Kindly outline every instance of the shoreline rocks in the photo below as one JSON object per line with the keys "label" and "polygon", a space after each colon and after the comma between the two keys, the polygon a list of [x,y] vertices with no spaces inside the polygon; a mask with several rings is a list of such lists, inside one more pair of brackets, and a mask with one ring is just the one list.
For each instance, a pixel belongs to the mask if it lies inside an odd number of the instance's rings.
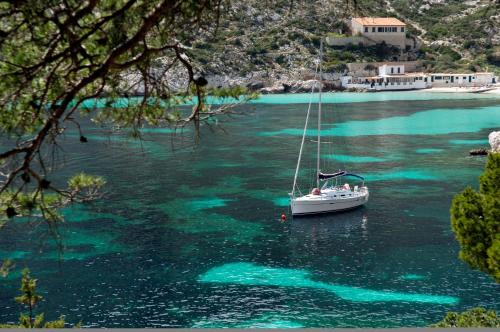
{"label": "shoreline rocks", "polygon": [[488,136],[488,140],[491,147],[491,151],[496,153],[500,153],[500,131],[492,131]]}

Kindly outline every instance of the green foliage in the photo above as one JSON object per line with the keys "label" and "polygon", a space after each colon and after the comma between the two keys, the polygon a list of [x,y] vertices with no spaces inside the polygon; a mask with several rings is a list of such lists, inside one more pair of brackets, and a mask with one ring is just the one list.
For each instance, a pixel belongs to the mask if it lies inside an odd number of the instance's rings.
{"label": "green foliage", "polygon": [[498,317],[496,312],[492,310],[487,310],[484,308],[477,307],[460,313],[454,312],[449,312],[442,321],[432,325],[430,327],[450,328],[477,328],[481,327],[492,328],[500,328],[500,317]]}
{"label": "green foliage", "polygon": [[10,270],[14,267],[14,263],[9,259],[7,259],[3,261],[1,266],[0,267],[0,276],[5,277],[9,274]]}
{"label": "green foliage", "polygon": [[461,244],[460,258],[466,262],[472,267],[480,270],[489,274],[498,282],[500,282],[500,153],[489,153],[485,171],[480,178],[480,190],[477,192],[469,187],[454,197],[451,208],[451,224],[457,240]]}
{"label": "green foliage", "polygon": [[103,177],[90,175],[82,172],[69,179],[68,183],[69,189],[79,191],[81,190],[99,189],[103,187],[106,183]]}
{"label": "green foliage", "polygon": [[44,328],[64,328],[66,323],[65,320],[65,316],[63,315],[61,315],[57,320],[45,322],[43,325]]}
{"label": "green foliage", "polygon": [[[43,298],[36,292],[37,283],[37,279],[33,279],[30,275],[29,269],[25,268],[22,272],[21,289],[21,296],[16,297],[15,301],[25,306],[29,310],[29,314],[21,313],[19,319],[19,325],[4,324],[0,324],[0,328],[64,328],[66,323],[65,320],[65,316],[61,315],[57,320],[51,321],[45,321],[45,317],[43,313],[34,316],[33,312],[38,303]],[[80,327],[79,323],[76,327]]]}
{"label": "green foliage", "polygon": [[[68,181],[69,188],[58,188],[53,184],[62,182],[59,178],[47,179],[51,155],[54,158],[59,137],[67,128],[76,126],[80,131],[80,142],[90,144],[81,131],[76,113],[99,122],[111,122],[117,127],[130,129],[134,137],[140,137],[138,130],[146,124],[154,126],[174,126],[200,122],[199,113],[209,110],[204,103],[206,79],[200,77],[203,70],[190,56],[185,45],[195,45],[207,53],[222,53],[224,49],[212,43],[204,43],[217,25],[222,12],[230,4],[225,0],[190,0],[175,2],[164,0],[138,1],[133,0],[95,1],[60,0],[45,2],[29,0],[13,3],[4,1],[0,6],[0,55],[0,134],[9,138],[9,146],[0,151],[0,192],[1,226],[10,218],[38,213],[50,221],[61,221],[56,209],[76,199],[81,201],[97,197],[98,190],[106,183],[102,178],[79,174]],[[178,112],[177,107],[181,101],[197,96],[197,104],[187,116]],[[86,100],[106,96],[106,107],[81,107]],[[229,107],[219,109],[210,109],[210,117],[222,113]],[[122,107],[112,107],[117,100],[132,100]],[[224,33],[220,38],[236,37],[231,33]],[[270,47],[278,47],[274,40],[269,40]],[[141,95],[129,99],[134,94]]]}
{"label": "green foliage", "polygon": [[36,287],[37,279],[31,278],[29,269],[25,268],[22,272],[21,290],[22,294],[21,296],[15,298],[16,302],[23,304],[29,307],[34,307],[43,297],[36,293]]}
{"label": "green foliage", "polygon": [[33,309],[43,297],[36,293],[36,287],[37,279],[31,278],[29,269],[25,268],[22,272],[21,291],[21,296],[16,297],[15,301],[26,306],[29,311],[29,315],[21,314],[20,319],[20,325],[27,328],[40,327],[43,320],[43,314],[37,316],[33,319]]}
{"label": "green foliage", "polygon": [[438,52],[442,54],[441,55],[449,56],[453,62],[461,59],[461,55],[449,47],[445,46],[443,46],[437,49]]}
{"label": "green foliage", "polygon": [[324,67],[326,71],[334,70],[338,71],[344,67],[346,62],[372,62],[385,61],[399,55],[400,51],[397,48],[389,46],[385,44],[381,44],[373,46],[367,46],[350,44],[343,48],[337,49],[327,48],[324,57]]}
{"label": "green foliage", "polygon": [[500,67],[500,47],[494,47],[496,48],[487,51],[486,54],[486,58],[489,64]]}

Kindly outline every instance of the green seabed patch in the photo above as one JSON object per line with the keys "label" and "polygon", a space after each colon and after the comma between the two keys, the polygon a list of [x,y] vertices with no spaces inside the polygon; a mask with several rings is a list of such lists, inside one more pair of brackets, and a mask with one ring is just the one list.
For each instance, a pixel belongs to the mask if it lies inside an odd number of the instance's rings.
{"label": "green seabed patch", "polygon": [[489,144],[489,141],[486,139],[469,139],[471,140],[463,139],[456,139],[452,140],[449,140],[450,145],[451,144],[458,145],[485,145]]}
{"label": "green seabed patch", "polygon": [[[16,260],[39,255],[43,258],[57,260],[61,259],[66,260],[81,260],[100,255],[118,252],[127,252],[129,249],[117,243],[118,236],[106,233],[97,233],[93,231],[86,230],[76,226],[79,222],[92,222],[99,223],[99,219],[111,219],[119,225],[125,225],[133,223],[127,219],[113,214],[103,213],[93,213],[88,210],[82,205],[75,204],[60,210],[65,219],[65,223],[58,226],[59,238],[63,248],[58,248],[52,241],[48,241],[42,252],[35,254],[35,251],[22,251],[0,252],[0,260],[5,257]],[[28,222],[29,218],[17,218],[15,222]]]}
{"label": "green seabed patch", "polygon": [[235,163],[224,161],[215,162],[208,160],[209,161],[204,161],[196,162],[193,166],[194,169],[199,170],[211,169],[226,168],[247,167],[247,165],[239,163]]}
{"label": "green seabed patch", "polygon": [[406,170],[389,170],[385,172],[369,173],[363,175],[367,181],[380,181],[403,180],[422,180],[426,181],[433,180],[438,180],[439,176],[435,175],[434,172],[426,170],[410,169]]}
{"label": "green seabed patch", "polygon": [[[203,195],[206,197],[214,197],[226,195],[232,195],[237,194],[242,192],[246,182],[242,177],[236,176],[227,176],[218,181],[216,185],[203,187]],[[193,197],[193,188],[187,185],[181,185],[177,187],[177,191],[184,194],[189,195],[195,199],[198,197]]]}
{"label": "green seabed patch", "polygon": [[[94,134],[84,135],[89,141],[104,142],[108,144],[114,144],[124,146],[128,148],[135,149],[147,153],[156,159],[163,160],[170,157],[172,153],[172,150],[170,144],[162,145],[151,141],[146,139],[138,139],[130,137],[124,135],[110,134],[109,135],[105,134],[99,135]],[[65,137],[74,138],[79,138],[81,135],[74,133],[64,133]]]}
{"label": "green seabed patch", "polygon": [[[407,116],[400,116],[384,118],[375,120],[359,121],[351,121],[340,123],[333,127],[321,130],[322,136],[350,136],[391,135],[435,135],[468,132],[476,132],[488,128],[495,128],[498,124],[498,120],[500,117],[500,107],[494,106],[471,109],[437,109],[426,111],[417,112]],[[277,131],[265,132],[258,133],[259,136],[274,136],[285,135],[300,136],[304,133],[302,129],[294,128],[288,128]],[[317,129],[307,129],[307,136],[317,136]]]}
{"label": "green seabed patch", "polygon": [[403,180],[426,181],[456,181],[456,179],[465,178],[476,177],[479,175],[477,170],[469,168],[462,168],[458,170],[450,169],[431,169],[425,168],[419,169],[412,168],[414,169],[398,169],[376,172],[368,172],[362,174],[366,181],[392,181]]}
{"label": "green seabed patch", "polygon": [[167,215],[172,222],[168,222],[167,226],[180,231],[192,234],[209,233],[224,233],[228,238],[237,242],[250,242],[258,236],[267,235],[260,224],[249,221],[243,221],[224,214],[210,211],[210,209],[225,207],[235,199],[223,198],[225,196],[241,195],[243,193],[248,194],[244,189],[245,182],[242,177],[234,176],[229,176],[223,178],[213,186],[207,186],[203,187],[203,197],[195,196],[201,191],[194,191],[189,185],[182,185],[177,188],[178,192],[187,196],[184,198],[174,199],[162,204],[154,206]]}
{"label": "green seabed patch", "polygon": [[184,128],[180,129],[172,128],[142,128],[138,130],[142,133],[159,134],[181,134],[186,133],[191,131],[190,129],[186,129]]}
{"label": "green seabed patch", "polygon": [[439,153],[443,151],[443,149],[433,148],[419,148],[421,149],[416,149],[415,152],[419,154],[428,154]]}
{"label": "green seabed patch", "polygon": [[56,247],[52,247],[41,257],[49,259],[79,260],[87,259],[87,258],[116,252],[125,253],[129,250],[125,247],[116,243],[117,237],[110,234],[104,233],[97,234],[79,229],[75,230],[69,230],[61,232],[61,236],[63,247],[62,251],[59,251]]}
{"label": "green seabed patch", "polygon": [[[250,242],[255,238],[266,234],[260,224],[246,221],[242,221],[227,215],[206,211],[211,207],[206,201],[201,204],[198,198],[190,199],[176,199],[164,204],[155,206],[168,216],[174,222],[169,222],[167,226],[177,230],[191,234],[212,233],[217,233],[221,232],[225,234],[227,238],[239,242]],[[220,204],[225,205],[228,200],[216,201]],[[198,207],[197,209],[191,208],[192,204]]]}
{"label": "green seabed patch", "polygon": [[418,274],[414,274],[410,273],[409,274],[405,274],[401,276],[400,275],[400,279],[405,280],[423,280],[428,279],[428,277],[423,275]]}
{"label": "green seabed patch", "polygon": [[214,208],[227,206],[226,202],[230,202],[235,200],[227,199],[222,199],[218,198],[214,197],[216,198],[201,198],[194,200],[189,201],[188,204],[190,208],[196,211]]}
{"label": "green seabed patch", "polygon": [[[397,186],[393,185],[389,186],[384,186],[377,189],[377,192],[383,193],[385,195],[391,196],[398,195],[419,195],[423,194],[428,195],[443,195],[443,188],[439,186],[429,186],[415,185],[405,184],[402,186]],[[397,197],[403,197],[399,196]]]}
{"label": "green seabed patch", "polygon": [[284,317],[278,314],[267,314],[256,318],[235,323],[219,322],[215,322],[210,320],[204,321],[199,321],[195,323],[190,327],[194,328],[302,328],[306,326],[299,322],[295,321],[290,317]]}
{"label": "green seabed patch", "polygon": [[15,260],[24,258],[30,254],[29,252],[21,250],[12,251],[8,251],[10,252],[0,250],[0,264],[3,260],[8,259]]}
{"label": "green seabed patch", "polygon": [[102,212],[95,212],[89,209],[82,204],[73,204],[59,210],[64,217],[66,222],[91,222],[95,221],[98,222],[98,220],[107,219],[113,220],[115,222],[120,225],[132,225],[138,223],[131,220],[121,216],[115,214]]}
{"label": "green seabed patch", "polygon": [[277,197],[273,199],[272,200],[273,204],[276,206],[282,207],[286,207],[290,205],[290,198],[288,197]]}
{"label": "green seabed patch", "polygon": [[[90,141],[103,141],[111,143],[124,143],[133,147],[142,147],[139,141],[131,137],[121,135],[111,134],[105,134],[101,135],[93,134],[83,135]],[[66,132],[64,134],[65,137],[74,138],[80,138],[80,135],[76,133]]]}
{"label": "green seabed patch", "polygon": [[455,297],[438,295],[419,294],[385,291],[380,291],[355,287],[333,284],[329,284],[312,280],[308,272],[303,270],[283,268],[275,268],[257,265],[250,263],[231,263],[213,268],[198,277],[198,281],[204,283],[214,283],[233,284],[253,286],[271,286],[319,289],[334,293],[339,297],[345,300],[353,302],[397,302],[428,303],[450,305],[458,304],[459,299]]}
{"label": "green seabed patch", "polygon": [[322,155],[323,160],[324,159],[335,160],[340,162],[353,163],[363,163],[380,162],[384,162],[389,160],[391,159],[369,156],[356,156],[350,155],[336,154],[326,155]]}

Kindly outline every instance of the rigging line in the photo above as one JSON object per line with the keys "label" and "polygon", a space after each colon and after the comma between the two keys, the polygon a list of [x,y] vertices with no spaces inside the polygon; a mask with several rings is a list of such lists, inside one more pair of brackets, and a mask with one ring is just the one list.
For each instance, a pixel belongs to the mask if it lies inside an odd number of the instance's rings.
{"label": "rigging line", "polygon": [[316,180],[317,186],[318,189],[320,186],[319,174],[320,170],[320,163],[321,155],[320,157],[321,148],[320,150],[321,144],[320,145],[321,139],[321,116],[322,96],[323,74],[322,59],[323,61],[323,40],[321,37],[320,44],[320,54],[319,65],[320,73],[319,82],[320,80],[319,88],[319,92],[318,115],[318,127],[317,131],[318,133],[317,137],[318,141],[317,148],[317,167],[316,174],[317,182]]}
{"label": "rigging line", "polygon": [[[343,148],[342,150],[336,149],[337,151],[337,155],[341,154],[348,155],[349,146],[345,135],[340,135],[335,137],[339,143],[340,144],[338,146]],[[340,111],[336,113],[334,113],[335,118],[336,118],[335,122],[337,123],[341,123],[344,119]],[[346,159],[344,158],[340,158],[338,159],[337,159],[341,167],[341,169],[346,170]]]}
{"label": "rigging line", "polygon": [[313,98],[314,89],[316,85],[316,80],[319,63],[316,65],[315,74],[315,81],[311,90],[309,103],[306,118],[303,134],[300,148],[298,160],[295,173],[293,186],[292,191],[292,197],[294,197],[295,189],[297,181],[298,174],[300,166],[303,148],[305,140],[307,129],[310,112],[311,107]]}

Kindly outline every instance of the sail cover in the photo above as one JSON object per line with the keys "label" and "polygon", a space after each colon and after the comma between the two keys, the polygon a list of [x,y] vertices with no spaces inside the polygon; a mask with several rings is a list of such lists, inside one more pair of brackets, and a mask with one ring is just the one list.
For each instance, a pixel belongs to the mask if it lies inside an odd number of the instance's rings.
{"label": "sail cover", "polygon": [[348,173],[345,171],[340,171],[338,172],[329,174],[325,174],[320,172],[318,174],[318,178],[321,180],[326,180],[328,179],[337,177],[346,175]]}
{"label": "sail cover", "polygon": [[340,171],[338,172],[329,174],[325,174],[320,172],[318,174],[318,178],[321,180],[325,180],[338,177],[344,176],[355,177],[360,179],[364,181],[364,177],[351,173],[346,172],[348,171]]}

